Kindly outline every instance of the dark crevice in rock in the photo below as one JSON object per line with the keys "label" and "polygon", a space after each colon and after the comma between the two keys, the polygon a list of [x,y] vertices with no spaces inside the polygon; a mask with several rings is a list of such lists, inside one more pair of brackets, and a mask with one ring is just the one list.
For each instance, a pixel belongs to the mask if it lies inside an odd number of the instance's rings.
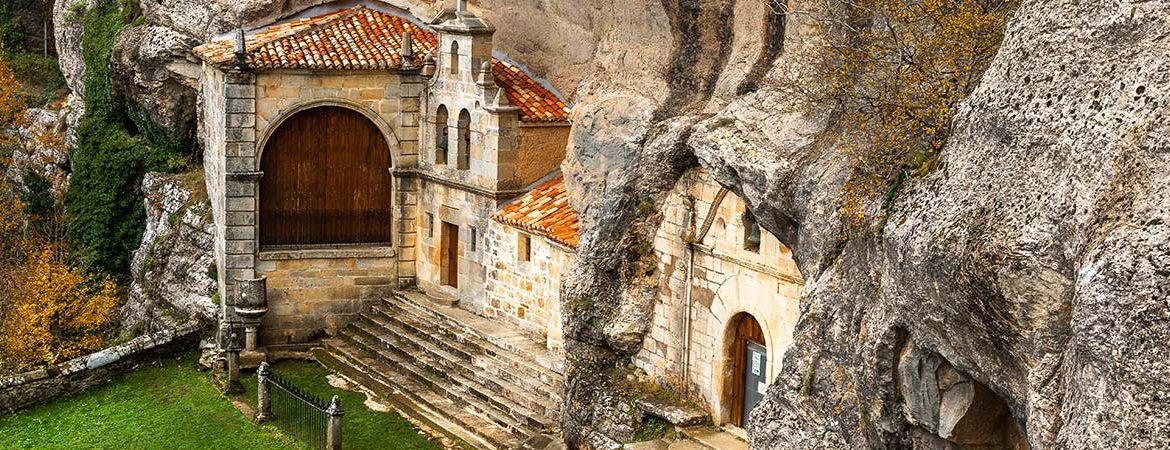
{"label": "dark crevice in rock", "polygon": [[748,73],[736,88],[736,95],[744,95],[758,90],[761,79],[766,75],[783,51],[787,17],[786,13],[775,11],[768,11],[763,19],[762,40],[763,46],[760,52]]}
{"label": "dark crevice in rock", "polygon": [[710,99],[733,49],[734,33],[734,12],[736,0],[724,0],[709,2],[698,0],[662,0],[674,33],[674,40],[671,61],[666,73],[666,81],[670,90],[665,101],[654,113],[655,122],[689,113],[697,103]]}

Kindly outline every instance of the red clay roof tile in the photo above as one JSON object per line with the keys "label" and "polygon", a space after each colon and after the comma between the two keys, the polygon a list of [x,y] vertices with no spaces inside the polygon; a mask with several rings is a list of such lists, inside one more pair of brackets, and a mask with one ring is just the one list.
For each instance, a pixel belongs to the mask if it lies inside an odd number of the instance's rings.
{"label": "red clay roof tile", "polygon": [[492,218],[498,222],[536,233],[562,245],[574,248],[579,244],[579,222],[576,213],[569,203],[563,175],[559,174],[553,178],[541,184],[493,214]]}
{"label": "red clay roof tile", "polygon": [[[425,54],[435,54],[438,44],[437,35],[408,19],[362,6],[358,6],[312,17],[294,20],[255,31],[244,38],[248,65],[257,69],[366,70],[390,70],[400,68],[404,60],[401,54],[403,32],[410,31],[415,54],[410,64],[421,68]],[[520,108],[521,117],[524,121],[547,122],[568,121],[570,107],[557,95],[513,63],[492,58],[492,72],[498,85],[503,89],[512,105]],[[234,61],[234,39],[227,38],[197,46],[193,51],[200,58],[215,65],[226,66]]]}

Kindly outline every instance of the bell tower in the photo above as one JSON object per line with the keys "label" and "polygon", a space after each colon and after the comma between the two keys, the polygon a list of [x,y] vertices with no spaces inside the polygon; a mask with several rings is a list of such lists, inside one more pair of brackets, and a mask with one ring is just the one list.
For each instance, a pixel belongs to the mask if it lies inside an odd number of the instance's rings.
{"label": "bell tower", "polygon": [[464,82],[474,84],[480,77],[481,69],[492,59],[493,45],[492,40],[496,28],[485,19],[479,17],[470,10],[466,0],[456,0],[456,7],[445,9],[432,20],[431,24],[439,33],[439,43],[438,72],[444,79],[454,82]]}

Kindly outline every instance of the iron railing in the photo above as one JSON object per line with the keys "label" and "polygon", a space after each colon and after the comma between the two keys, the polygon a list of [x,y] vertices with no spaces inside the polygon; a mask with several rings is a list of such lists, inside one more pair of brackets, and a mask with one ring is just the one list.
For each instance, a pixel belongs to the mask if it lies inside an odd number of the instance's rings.
{"label": "iron railing", "polygon": [[297,387],[271,370],[266,363],[262,363],[258,375],[258,420],[272,422],[282,429],[315,449],[336,450],[341,449],[341,418],[343,414],[338,397],[334,395],[331,402],[327,404],[317,397]]}

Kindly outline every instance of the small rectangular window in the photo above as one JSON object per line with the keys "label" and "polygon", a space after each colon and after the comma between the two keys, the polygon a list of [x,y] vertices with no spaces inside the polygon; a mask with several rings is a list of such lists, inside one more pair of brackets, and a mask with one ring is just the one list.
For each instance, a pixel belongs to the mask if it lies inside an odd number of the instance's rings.
{"label": "small rectangular window", "polygon": [[518,236],[517,259],[522,262],[527,262],[531,260],[531,237],[525,234],[521,234]]}
{"label": "small rectangular window", "polygon": [[470,230],[470,243],[469,248],[471,252],[476,252],[477,250],[478,234],[478,230],[473,227]]}
{"label": "small rectangular window", "polygon": [[434,223],[434,215],[431,213],[426,213],[425,234],[428,237],[433,237]]}

